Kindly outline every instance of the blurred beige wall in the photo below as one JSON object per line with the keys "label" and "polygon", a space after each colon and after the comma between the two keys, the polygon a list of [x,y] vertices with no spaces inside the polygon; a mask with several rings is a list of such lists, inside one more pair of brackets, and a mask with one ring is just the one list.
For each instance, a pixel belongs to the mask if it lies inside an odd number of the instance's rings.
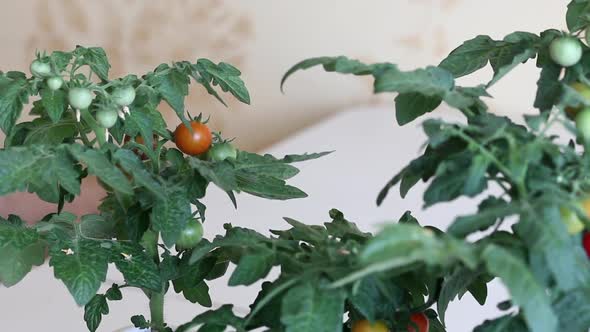
{"label": "blurred beige wall", "polygon": [[[393,61],[408,69],[437,62],[463,40],[485,32],[499,38],[506,33],[519,29],[536,32],[546,27],[562,27],[566,1],[544,0],[367,0],[308,0],[286,1],[245,0],[239,1],[199,0],[104,0],[98,1],[76,0],[5,0],[0,3],[0,36],[2,43],[0,70],[26,70],[35,50],[71,49],[77,44],[105,47],[112,60],[112,76],[130,72],[141,74],[162,62],[203,57],[234,63],[241,68],[254,101],[250,107],[232,103],[227,110],[195,86],[187,104],[192,113],[211,113],[215,129],[223,132],[225,136],[238,137],[237,144],[242,148],[253,150],[262,148],[332,113],[357,104],[391,102],[393,96],[371,97],[370,80],[323,74],[318,71],[297,75],[287,83],[285,96],[279,92],[279,78],[292,64],[306,57],[343,54],[369,61]],[[503,89],[510,97],[514,86]],[[169,119],[176,121],[168,111]]]}

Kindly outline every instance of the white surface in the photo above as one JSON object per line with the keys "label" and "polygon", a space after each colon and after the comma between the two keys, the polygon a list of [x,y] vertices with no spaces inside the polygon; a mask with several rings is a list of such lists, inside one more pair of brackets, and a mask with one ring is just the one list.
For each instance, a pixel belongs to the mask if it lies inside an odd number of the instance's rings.
{"label": "white surface", "polygon": [[[290,182],[309,193],[309,198],[283,202],[269,201],[246,195],[238,195],[238,211],[234,210],[225,194],[218,190],[211,190],[206,200],[208,217],[205,227],[206,238],[222,232],[222,224],[227,222],[252,228],[266,233],[268,229],[287,228],[281,217],[287,216],[308,223],[320,224],[328,220],[329,208],[339,208],[348,219],[355,222],[364,230],[377,231],[381,223],[398,219],[406,210],[411,210],[419,222],[445,229],[454,216],[475,211],[475,202],[463,199],[447,204],[438,205],[421,212],[423,185],[418,185],[403,201],[399,196],[397,189],[393,189],[381,208],[375,205],[376,195],[386,181],[411,159],[417,156],[425,139],[424,133],[413,124],[400,128],[395,123],[393,108],[385,109],[358,110],[344,113],[317,125],[286,141],[271,148],[268,152],[280,156],[284,154],[336,150],[333,154],[318,160],[299,164],[302,172]],[[45,266],[34,270],[21,284],[9,289],[0,288],[0,331],[85,331],[82,308],[77,308],[61,282],[53,279],[51,270]],[[480,307],[469,294],[460,302],[452,302],[447,313],[448,330],[454,332],[467,332],[487,318],[498,316],[495,304],[508,298],[500,284],[492,283],[486,306]],[[99,331],[113,331],[129,324],[129,316],[136,314],[147,314],[147,306],[141,293],[123,289],[124,300],[111,303],[111,314],[105,317]],[[255,287],[227,287],[221,278],[210,285],[212,297],[216,304],[229,302],[237,305],[237,314],[241,314],[259,290]],[[203,309],[198,306],[187,303],[174,294],[167,298],[166,316],[170,324],[185,323]],[[438,110],[435,116],[459,119],[457,115]],[[111,273],[110,278],[119,279],[115,273]]]}

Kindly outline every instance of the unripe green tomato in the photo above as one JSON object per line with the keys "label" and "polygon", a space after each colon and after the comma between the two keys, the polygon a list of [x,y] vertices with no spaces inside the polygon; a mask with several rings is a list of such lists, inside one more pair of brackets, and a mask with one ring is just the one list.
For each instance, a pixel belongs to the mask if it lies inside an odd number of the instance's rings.
{"label": "unripe green tomato", "polygon": [[578,63],[582,56],[583,51],[582,46],[580,42],[577,38],[571,37],[559,37],[554,39],[550,45],[549,50],[551,58],[554,62],[564,67],[569,67],[574,65]]}
{"label": "unripe green tomato", "polygon": [[117,111],[113,109],[108,108],[106,109],[100,109],[96,114],[96,119],[99,125],[104,128],[110,128],[114,126],[116,124],[118,116],[118,112]]}
{"label": "unripe green tomato", "polygon": [[203,235],[203,228],[201,223],[197,220],[190,220],[189,222],[182,231],[180,236],[176,243],[177,248],[181,250],[190,249],[194,248],[201,240]]}
{"label": "unripe green tomato", "polygon": [[561,218],[567,228],[569,234],[574,235],[579,233],[584,230],[585,226],[575,212],[566,207],[561,207],[560,210]]}
{"label": "unripe green tomato", "polygon": [[68,93],[68,100],[70,105],[75,109],[87,109],[91,105],[93,98],[92,92],[85,88],[80,87],[76,87],[70,89]]}
{"label": "unripe green tomato", "polygon": [[50,90],[54,91],[58,90],[62,87],[63,83],[63,79],[62,78],[58,76],[54,76],[47,79],[46,83]]}
{"label": "unripe green tomato", "polygon": [[590,108],[585,108],[585,109],[578,113],[578,114],[575,121],[577,129],[581,137],[582,137],[587,140],[590,139]]}
{"label": "unripe green tomato", "polygon": [[44,78],[50,76],[51,74],[51,68],[49,64],[44,62],[42,62],[39,60],[34,60],[30,65],[30,70],[32,74],[36,77],[40,78]]}
{"label": "unripe green tomato", "polygon": [[237,159],[237,150],[232,144],[228,142],[214,144],[207,153],[208,159],[213,161],[220,162],[227,159]]}
{"label": "unripe green tomato", "polygon": [[112,94],[111,95],[113,99],[113,100],[117,105],[122,107],[131,105],[135,99],[136,95],[135,89],[131,86],[127,86],[123,87],[120,87],[114,90]]}

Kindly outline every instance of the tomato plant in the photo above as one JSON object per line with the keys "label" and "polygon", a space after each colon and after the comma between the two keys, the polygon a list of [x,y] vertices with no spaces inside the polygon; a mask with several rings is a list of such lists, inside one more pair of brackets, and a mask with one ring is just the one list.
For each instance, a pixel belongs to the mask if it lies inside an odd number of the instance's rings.
{"label": "tomato plant", "polygon": [[372,323],[367,320],[359,320],[355,322],[354,322],[352,326],[352,332],[388,332],[389,330],[387,326],[384,322],[378,321]]}
{"label": "tomato plant", "polygon": [[[210,129],[198,119],[187,118],[185,99],[191,82],[202,86],[218,100],[224,91],[248,105],[250,98],[238,68],[204,59],[163,64],[142,76],[109,77],[110,65],[104,49],[79,47],[71,51],[37,55],[38,61],[49,65],[49,77],[37,63],[31,77],[16,71],[0,72],[0,128],[7,136],[0,154],[0,191],[2,195],[25,190],[57,206],[54,212],[31,224],[14,215],[0,218],[0,284],[14,286],[47,257],[55,276],[64,283],[78,305],[84,306],[87,329],[96,332],[112,301],[121,301],[127,288],[138,288],[149,303],[149,317],[132,316],[133,325],[156,332],[172,332],[164,314],[165,294],[174,291],[193,304],[211,308],[214,302],[209,293],[210,282],[225,275],[229,286],[257,287],[258,294],[246,311],[238,314],[229,303],[204,311],[174,331],[314,331],[447,331],[446,311],[455,299],[470,296],[485,305],[491,280],[502,282],[508,292],[497,306],[503,313],[478,325],[473,331],[557,332],[590,330],[590,281],[590,234],[580,231],[588,222],[590,182],[590,110],[583,105],[590,76],[589,49],[576,38],[590,25],[590,0],[574,0],[567,6],[567,34],[552,28],[538,34],[519,31],[498,39],[480,34],[457,47],[437,65],[405,71],[393,63],[368,64],[342,56],[323,56],[304,60],[287,71],[280,85],[298,71],[320,66],[330,72],[372,77],[374,93],[394,93],[397,124],[405,125],[445,104],[463,117],[455,122],[434,117],[422,122],[426,143],[418,156],[396,172],[376,196],[380,206],[396,186],[403,198],[421,182],[424,209],[461,199],[466,204],[477,200],[477,207],[458,211],[446,231],[436,228],[436,219],[425,226],[409,210],[374,234],[365,232],[336,209],[329,210],[329,221],[308,223],[284,217],[288,227],[262,232],[245,227],[250,222],[262,227],[264,211],[254,220],[240,220],[241,226],[223,224],[224,233],[203,239],[202,226],[209,225],[207,199],[209,188],[216,185],[236,208],[239,195],[249,194],[264,199],[283,200],[307,197],[306,193],[287,182],[300,171],[293,164],[322,157],[327,153],[290,154],[283,157],[238,151],[220,135],[213,141]],[[514,67],[533,59],[540,70],[533,107],[524,115],[499,116],[487,108],[488,88],[509,76]],[[81,194],[81,180],[95,175],[108,191],[98,204],[98,213],[79,216],[64,211],[64,205]],[[462,86],[459,79],[489,65],[493,71],[490,80],[474,86]],[[181,123],[173,133],[158,109],[163,102],[171,106]],[[110,266],[119,270],[124,280],[100,292]],[[43,80],[59,75],[66,81],[53,92]],[[28,118],[20,118],[29,100],[34,100]],[[337,190],[350,190],[348,179],[343,179]],[[575,128],[567,111],[568,106],[575,111]],[[112,108],[109,116],[98,114]]]}
{"label": "tomato plant", "polygon": [[190,122],[191,130],[186,125],[182,123],[178,125],[174,132],[174,141],[177,147],[183,152],[189,155],[196,156],[207,152],[212,144],[212,133],[206,124],[194,120]]}

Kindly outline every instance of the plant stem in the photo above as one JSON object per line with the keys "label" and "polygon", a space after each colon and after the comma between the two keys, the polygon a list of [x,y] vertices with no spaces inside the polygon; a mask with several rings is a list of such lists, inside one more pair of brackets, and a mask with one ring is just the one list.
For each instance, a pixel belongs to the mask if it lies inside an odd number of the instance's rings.
{"label": "plant stem", "polygon": [[151,321],[152,331],[157,332],[164,331],[165,324],[164,321],[164,295],[163,291],[158,293],[151,293],[149,302]]}

